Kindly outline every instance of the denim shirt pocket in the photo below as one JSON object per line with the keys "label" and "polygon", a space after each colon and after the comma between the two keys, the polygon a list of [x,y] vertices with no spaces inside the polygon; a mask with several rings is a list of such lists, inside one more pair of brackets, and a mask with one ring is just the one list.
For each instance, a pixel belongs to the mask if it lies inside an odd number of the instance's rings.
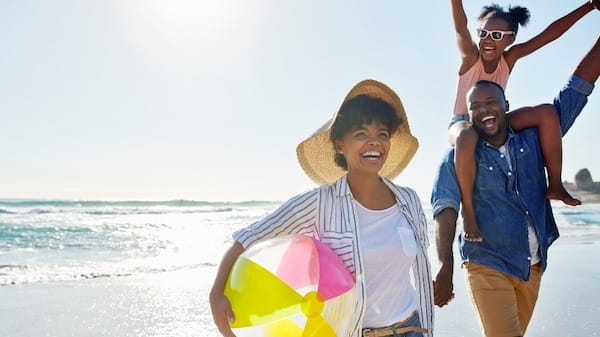
{"label": "denim shirt pocket", "polygon": [[545,177],[545,175],[540,175],[540,166],[543,171],[543,162],[538,152],[534,151],[530,148],[529,144],[522,142],[524,143],[517,144],[514,148],[514,154],[519,170],[520,177],[524,178],[526,183],[536,183],[541,179]]}
{"label": "denim shirt pocket", "polygon": [[475,183],[477,188],[483,191],[493,191],[504,190],[506,187],[505,181],[506,179],[505,174],[502,170],[500,166],[496,161],[484,159],[479,159],[477,162],[477,174]]}

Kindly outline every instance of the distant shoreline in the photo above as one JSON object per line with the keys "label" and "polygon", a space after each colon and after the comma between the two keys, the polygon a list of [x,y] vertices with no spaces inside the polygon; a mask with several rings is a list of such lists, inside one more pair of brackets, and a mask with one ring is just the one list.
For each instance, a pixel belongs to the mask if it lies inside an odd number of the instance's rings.
{"label": "distant shoreline", "polygon": [[599,193],[577,189],[573,183],[566,183],[565,181],[564,185],[565,187],[571,195],[575,198],[579,199],[583,203],[590,203],[594,204],[596,203],[600,203],[600,193]]}

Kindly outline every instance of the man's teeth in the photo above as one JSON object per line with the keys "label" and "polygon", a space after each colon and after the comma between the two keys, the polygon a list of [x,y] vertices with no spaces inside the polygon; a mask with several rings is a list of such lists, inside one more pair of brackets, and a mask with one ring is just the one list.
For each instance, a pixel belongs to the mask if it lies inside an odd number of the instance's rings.
{"label": "man's teeth", "polygon": [[484,118],[480,121],[484,124],[484,126],[488,127],[492,127],[493,126],[495,121],[495,117],[491,116],[488,116]]}

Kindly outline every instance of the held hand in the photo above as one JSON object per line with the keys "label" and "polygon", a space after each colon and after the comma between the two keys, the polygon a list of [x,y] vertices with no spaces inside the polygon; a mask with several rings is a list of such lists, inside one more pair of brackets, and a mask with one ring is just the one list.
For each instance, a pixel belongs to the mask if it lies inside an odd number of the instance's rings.
{"label": "held hand", "polygon": [[600,10],[600,0],[589,0],[590,3],[598,10]]}
{"label": "held hand", "polygon": [[232,310],[231,305],[228,299],[223,293],[214,295],[212,293],[210,297],[210,302],[213,319],[218,329],[222,336],[227,337],[236,337],[233,333],[229,324],[229,323],[234,321],[235,317]]}
{"label": "held hand", "polygon": [[451,266],[442,265],[439,270],[434,281],[433,287],[434,289],[434,304],[440,307],[442,307],[450,303],[454,298],[453,286],[452,277],[453,271]]}

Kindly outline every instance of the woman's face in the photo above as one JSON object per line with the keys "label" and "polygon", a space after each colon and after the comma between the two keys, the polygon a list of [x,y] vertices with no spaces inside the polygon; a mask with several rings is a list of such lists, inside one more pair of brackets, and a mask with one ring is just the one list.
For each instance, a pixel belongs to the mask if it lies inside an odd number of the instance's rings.
{"label": "woman's face", "polygon": [[378,174],[386,161],[390,146],[390,134],[387,126],[378,122],[374,122],[370,124],[364,124],[352,131],[346,133],[341,140],[336,141],[336,149],[338,153],[342,153],[346,160],[348,167],[348,172],[361,172]]}

